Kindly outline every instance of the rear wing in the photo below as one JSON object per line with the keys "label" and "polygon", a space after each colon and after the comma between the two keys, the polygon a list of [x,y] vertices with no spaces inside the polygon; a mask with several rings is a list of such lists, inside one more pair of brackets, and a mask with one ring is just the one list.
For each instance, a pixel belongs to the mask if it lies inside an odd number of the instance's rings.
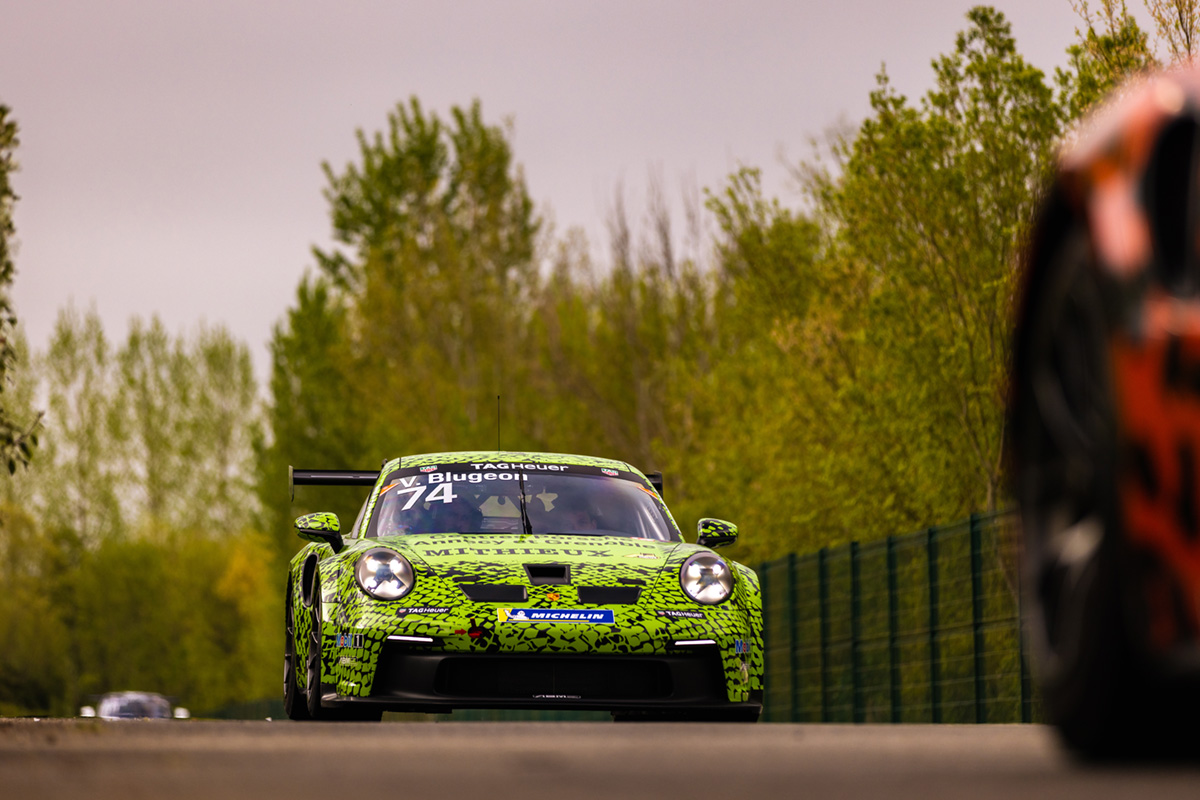
{"label": "rear wing", "polygon": [[[294,488],[298,485],[323,485],[327,486],[372,485],[377,481],[380,471],[294,469],[289,465],[289,497],[294,501]],[[644,473],[661,498],[663,493],[663,477],[660,471]]]}
{"label": "rear wing", "polygon": [[654,472],[648,472],[644,473],[647,478],[653,487],[658,493],[661,499],[663,495],[663,476],[661,471]]}
{"label": "rear wing", "polygon": [[295,469],[289,465],[289,498],[294,501],[294,491],[296,485],[321,485],[326,486],[373,485],[380,475],[380,471],[336,470]]}

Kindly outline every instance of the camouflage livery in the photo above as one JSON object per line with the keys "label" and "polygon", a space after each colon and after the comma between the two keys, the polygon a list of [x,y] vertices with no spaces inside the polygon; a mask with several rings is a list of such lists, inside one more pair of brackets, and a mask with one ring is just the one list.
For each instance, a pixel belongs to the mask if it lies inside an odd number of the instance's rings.
{"label": "camouflage livery", "polygon": [[[387,475],[409,468],[433,469],[469,464],[488,469],[536,470],[545,465],[581,466],[641,482],[670,520],[669,512],[644,475],[623,462],[588,457],[533,453],[468,452],[407,457],[385,463],[355,530],[345,532],[345,546],[336,555],[327,543],[308,544],[292,559],[288,597],[293,621],[294,665],[308,664],[316,608],[320,615],[320,687],[313,687],[303,669],[295,669],[295,688],[306,695],[316,689],[329,709],[373,702],[392,710],[448,710],[452,707],[598,708],[606,704],[583,696],[535,695],[519,703],[511,698],[497,704],[425,698],[428,702],[398,702],[379,694],[377,667],[386,647],[400,647],[413,656],[514,656],[663,657],[702,653],[719,664],[724,686],[713,702],[702,703],[702,716],[757,719],[763,693],[763,658],[760,585],[754,572],[739,563],[726,562],[734,573],[732,592],[726,601],[710,606],[692,600],[681,588],[680,570],[690,555],[712,551],[698,545],[640,538],[520,533],[435,533],[365,538]],[[366,552],[381,549],[397,552],[411,563],[416,585],[398,600],[380,600],[366,593],[356,580],[355,565]],[[475,601],[465,593],[475,587],[506,587],[519,595],[504,601]],[[531,578],[530,566],[549,565],[569,575],[569,582],[539,583]],[[565,617],[594,613],[601,623],[574,620],[524,621],[525,612],[553,616],[556,609]],[[708,519],[710,536],[726,536],[734,526]],[[644,704],[661,712],[688,710],[666,700]],[[615,703],[612,711],[638,711],[637,703]],[[615,598],[602,593],[625,591]]]}
{"label": "camouflage livery", "polygon": [[336,515],[328,512],[319,512],[307,515],[296,520],[296,524],[298,535],[307,541],[319,543],[325,540],[311,532],[313,531],[332,532],[339,532],[340,522]]}
{"label": "camouflage livery", "polygon": [[737,529],[735,525],[726,521],[708,518],[699,520],[698,527],[699,541],[709,547],[716,547],[731,543],[737,538]]}

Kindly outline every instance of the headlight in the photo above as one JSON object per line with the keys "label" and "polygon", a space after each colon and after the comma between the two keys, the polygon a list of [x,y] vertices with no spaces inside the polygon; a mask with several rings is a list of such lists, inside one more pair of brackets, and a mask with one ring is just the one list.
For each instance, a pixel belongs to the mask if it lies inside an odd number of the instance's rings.
{"label": "headlight", "polygon": [[377,548],[369,551],[359,558],[355,570],[358,583],[365,592],[376,598],[384,600],[392,600],[400,598],[410,592],[415,584],[415,576],[411,565],[407,559],[392,550]]}
{"label": "headlight", "polygon": [[706,604],[718,604],[726,600],[732,591],[733,579],[732,571],[724,560],[712,553],[696,553],[686,560],[681,570],[680,577],[682,588],[689,597],[699,603]]}

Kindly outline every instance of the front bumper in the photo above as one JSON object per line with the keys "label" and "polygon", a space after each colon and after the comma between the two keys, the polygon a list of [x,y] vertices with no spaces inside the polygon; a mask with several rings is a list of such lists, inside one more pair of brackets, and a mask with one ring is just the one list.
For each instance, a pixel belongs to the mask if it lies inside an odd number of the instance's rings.
{"label": "front bumper", "polygon": [[569,653],[512,653],[448,651],[388,640],[380,653],[370,694],[363,696],[340,695],[324,686],[323,703],[332,707],[367,703],[395,711],[444,712],[456,709],[533,709],[681,712],[708,712],[755,711],[761,707],[761,697],[752,696],[749,702],[730,703],[720,653],[715,645],[681,648],[671,653],[635,655]]}

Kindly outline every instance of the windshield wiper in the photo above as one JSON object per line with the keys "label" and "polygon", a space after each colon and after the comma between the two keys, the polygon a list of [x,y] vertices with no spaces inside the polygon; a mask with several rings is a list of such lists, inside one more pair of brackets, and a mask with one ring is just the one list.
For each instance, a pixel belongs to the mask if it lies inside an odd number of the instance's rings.
{"label": "windshield wiper", "polygon": [[518,472],[520,493],[519,502],[523,526],[525,534],[532,536],[533,534],[531,523],[527,511],[525,497],[525,481],[522,473]]}

